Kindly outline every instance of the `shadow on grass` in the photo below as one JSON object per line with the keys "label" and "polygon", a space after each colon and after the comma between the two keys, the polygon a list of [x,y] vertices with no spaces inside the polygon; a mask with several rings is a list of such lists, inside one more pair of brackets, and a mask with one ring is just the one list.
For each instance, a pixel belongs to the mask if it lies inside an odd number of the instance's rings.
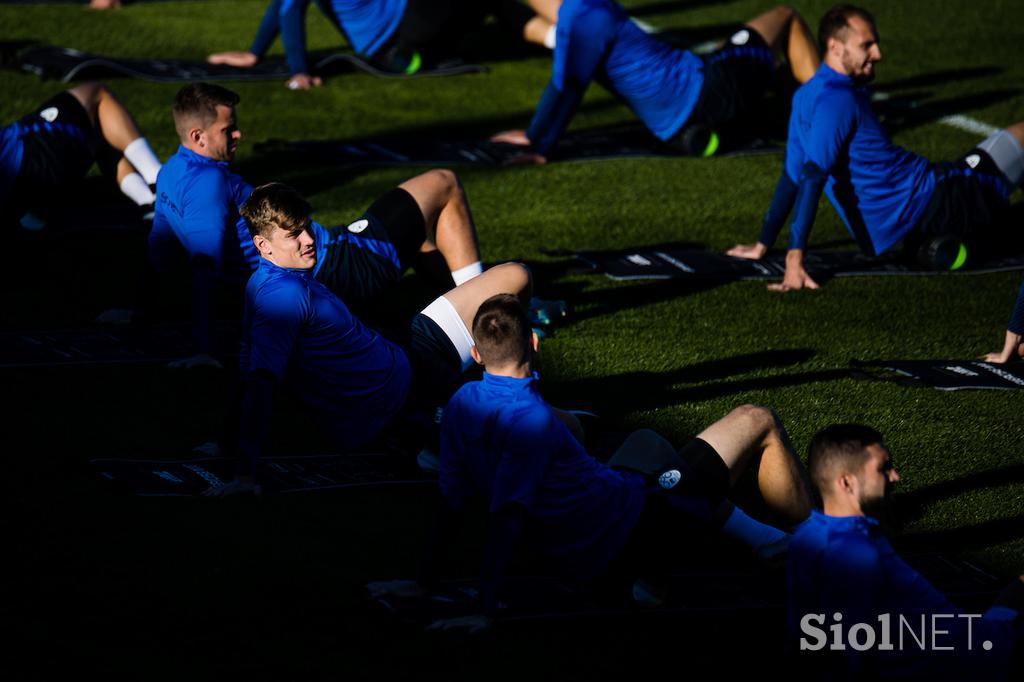
{"label": "shadow on grass", "polygon": [[[634,410],[655,409],[683,403],[705,401],[743,392],[766,390],[845,378],[849,376],[848,370],[826,370],[732,380],[726,378],[772,368],[787,367],[805,362],[816,354],[812,349],[791,349],[787,350],[766,351],[699,363],[668,372],[632,372],[616,375],[572,380],[560,383],[555,389],[556,394],[575,397],[592,396],[596,405],[586,405],[599,413],[621,410],[622,396],[630,395],[630,408]],[[700,384],[680,388],[679,384]]]}
{"label": "shadow on grass", "polygon": [[963,81],[979,79],[1000,74],[1005,70],[1001,67],[989,65],[987,66],[973,67],[958,69],[948,69],[921,74],[902,79],[888,81],[873,86],[873,90],[887,92],[904,89],[937,86],[956,81]]}
{"label": "shadow on grass", "polygon": [[874,106],[879,115],[884,116],[887,130],[895,132],[916,128],[939,120],[946,117],[1004,102],[1021,94],[1022,89],[1001,89],[927,102],[930,93],[910,93],[906,95],[876,102]]}
{"label": "shadow on grass", "polygon": [[[922,518],[927,512],[929,506],[941,500],[951,498],[970,491],[1024,483],[1024,463],[977,472],[952,480],[936,483],[914,491],[893,497],[894,517],[900,525]],[[952,547],[958,549],[977,547],[986,547],[995,543],[1024,538],[1024,514],[1013,517],[993,520],[958,528],[914,533],[900,537],[898,543],[901,549],[913,551]]]}
{"label": "shadow on grass", "polygon": [[[904,522],[921,519],[927,511],[927,507],[943,499],[951,498],[972,490],[998,487],[1014,483],[1024,483],[1024,463],[978,472],[952,480],[936,483],[914,491],[901,494],[893,499],[899,519]],[[1021,533],[1024,535],[1024,526]]]}
{"label": "shadow on grass", "polygon": [[894,543],[901,552],[910,551],[920,551],[941,549],[946,550],[980,549],[989,547],[994,544],[1020,539],[1024,536],[1024,514],[1012,517],[992,520],[958,528],[909,534],[900,538]]}

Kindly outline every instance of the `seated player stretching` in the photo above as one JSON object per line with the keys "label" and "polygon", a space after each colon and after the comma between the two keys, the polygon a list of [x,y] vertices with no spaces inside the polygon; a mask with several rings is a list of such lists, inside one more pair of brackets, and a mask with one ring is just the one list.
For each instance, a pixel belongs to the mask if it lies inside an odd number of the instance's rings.
{"label": "seated player stretching", "polygon": [[49,208],[59,204],[70,186],[79,183],[96,161],[104,173],[115,176],[123,193],[148,212],[154,202],[152,187],[162,166],[128,111],[107,87],[99,83],[85,83],[58,94],[18,121],[0,129],[0,222],[19,222],[29,230],[43,227]]}
{"label": "seated player stretching", "polygon": [[981,260],[1006,242],[1001,214],[1007,209],[1009,193],[1024,179],[1024,121],[994,134],[956,161],[938,164],[893,145],[873,110],[865,85],[873,79],[881,53],[875,21],[865,9],[843,4],[830,9],[820,21],[819,42],[824,61],[816,74],[794,94],[784,165],[756,245],[735,245],[727,254],[760,260],[772,245],[792,210],[784,282],[768,286],[773,291],[820,287],[803,268],[803,257],[821,194],[823,190],[864,252],[880,256],[902,240],[908,256],[919,265],[940,269],[959,269],[968,259]]}
{"label": "seated player stretching", "polygon": [[[1024,575],[1010,584],[985,614],[965,614],[897,555],[881,529],[893,485],[900,480],[882,436],[872,428],[857,424],[832,425],[815,435],[809,448],[808,469],[823,502],[823,511],[815,511],[793,534],[788,557],[789,631],[800,657],[810,666],[812,660],[829,679],[982,680],[1004,679],[1014,643],[1024,632]],[[866,627],[874,633],[874,645],[867,645]],[[881,632],[887,618],[890,629],[887,636]]]}
{"label": "seated player stretching", "polygon": [[[194,356],[178,363],[184,366],[220,365],[210,354],[213,299],[217,279],[236,284],[244,283],[261,260],[239,209],[253,188],[230,168],[241,136],[236,117],[238,94],[214,84],[194,83],[183,87],[174,98],[173,119],[182,145],[167,161],[157,181],[158,197],[153,228],[149,236],[148,261],[154,274],[167,273],[181,251],[187,256],[192,277]],[[397,284],[405,270],[414,265],[441,293],[483,272],[479,249],[468,200],[456,174],[439,168],[409,179],[379,197],[360,218],[346,226],[325,228],[316,222],[309,224],[318,254],[312,274],[361,315],[381,292]]]}
{"label": "seated player stretching", "polygon": [[704,57],[671,46],[646,33],[631,20],[624,8],[610,0],[566,0],[559,8],[551,78],[536,109],[528,130],[512,130],[496,135],[492,140],[527,147],[517,160],[544,163],[564,131],[591,82],[595,80],[621,98],[657,138],[678,153],[711,156],[717,147],[720,133],[728,137],[732,131],[741,135],[774,81],[775,55],[785,55],[795,80],[802,83],[813,75],[819,62],[809,29],[795,10],[781,5],[738,26],[723,47]]}
{"label": "seated player stretching", "polygon": [[361,323],[338,297],[313,275],[319,251],[310,227],[309,204],[293,190],[278,183],[255,188],[240,210],[249,224],[260,261],[246,288],[243,347],[240,367],[244,383],[235,443],[226,443],[229,450],[237,448],[242,463],[237,480],[209,492],[218,495],[257,490],[257,464],[271,420],[274,386],[283,383],[307,405],[313,417],[341,451],[350,451],[365,445],[401,414],[430,420],[461,382],[461,375],[472,363],[470,325],[480,303],[499,292],[529,300],[531,284],[528,268],[515,262],[498,265],[441,296],[414,317],[402,345],[390,341]]}
{"label": "seated player stretching", "polygon": [[522,535],[550,562],[552,571],[585,580],[602,576],[624,588],[646,571],[663,570],[657,559],[665,537],[685,532],[681,526],[696,515],[749,545],[761,556],[769,559],[785,551],[788,534],[752,519],[726,499],[731,486],[745,469],[756,470],[759,489],[769,508],[795,525],[809,514],[810,500],[800,465],[776,416],[768,409],[748,405],[736,409],[700,433],[679,452],[654,432],[645,429],[632,434],[606,465],[589,456],[558,413],[539,394],[532,367],[536,341],[518,298],[497,295],[481,305],[473,323],[473,358],[484,366],[483,380],[464,385],[450,400],[443,416],[440,461],[441,496],[437,536],[417,582],[399,581],[370,584],[371,594],[417,594],[434,586],[438,562],[470,500],[481,498],[490,514],[482,570],[482,614],[434,624],[439,628],[462,627],[477,630],[487,626],[495,614],[502,577],[518,538]]}

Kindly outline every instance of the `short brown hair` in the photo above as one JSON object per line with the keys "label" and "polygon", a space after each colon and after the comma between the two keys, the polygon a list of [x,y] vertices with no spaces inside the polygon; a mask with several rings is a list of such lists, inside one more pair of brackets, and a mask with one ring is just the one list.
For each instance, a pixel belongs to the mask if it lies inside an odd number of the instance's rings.
{"label": "short brown hair", "polygon": [[522,365],[529,360],[532,349],[532,330],[526,310],[518,297],[511,294],[497,294],[484,301],[478,309],[473,322],[473,336],[475,344],[485,367],[490,366],[498,367],[513,364]]}
{"label": "short brown hair", "polygon": [[246,219],[251,236],[261,235],[268,238],[276,227],[288,232],[302,231],[310,224],[311,205],[294,189],[282,183],[269,183],[255,188],[240,208],[240,214]]}
{"label": "short brown hair", "polygon": [[851,4],[840,4],[832,7],[824,14],[819,24],[818,33],[818,47],[822,57],[826,54],[828,46],[828,40],[834,37],[841,41],[849,25],[849,19],[853,16],[858,16],[875,28],[876,24],[873,16],[865,9]]}
{"label": "short brown hair", "polygon": [[807,468],[811,478],[820,493],[824,495],[836,470],[841,467],[849,471],[859,470],[868,459],[867,448],[871,445],[884,444],[883,436],[874,428],[860,424],[834,424],[823,429],[813,436],[808,452]]}
{"label": "short brown hair", "polygon": [[241,99],[238,94],[223,87],[208,83],[198,82],[189,84],[180,89],[175,98],[172,111],[176,129],[180,139],[184,140],[195,122],[201,127],[206,129],[217,117],[216,106],[235,107]]}

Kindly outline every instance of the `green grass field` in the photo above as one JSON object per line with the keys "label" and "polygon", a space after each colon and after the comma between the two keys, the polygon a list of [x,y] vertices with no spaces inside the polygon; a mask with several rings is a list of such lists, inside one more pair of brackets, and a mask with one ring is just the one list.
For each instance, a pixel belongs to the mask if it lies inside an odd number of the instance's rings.
{"label": "green grass field", "polygon": [[[9,568],[3,612],[22,640],[10,652],[31,654],[31,667],[11,679],[51,679],[58,667],[138,679],[235,677],[549,679],[651,674],[667,661],[689,679],[709,665],[759,670],[784,661],[776,643],[781,623],[751,620],[683,624],[658,618],[503,628],[477,639],[434,636],[395,627],[366,603],[361,587],[367,580],[411,576],[430,520],[431,496],[424,490],[377,488],[247,500],[146,499],[114,496],[87,467],[92,456],[181,457],[218,434],[227,380],[217,373],[181,373],[154,365],[0,371],[4,401],[4,522]],[[598,412],[607,430],[646,426],[681,441],[741,402],[763,403],[778,411],[800,453],[816,430],[835,421],[865,421],[886,435],[902,478],[900,490],[919,492],[928,504],[901,529],[901,539],[976,559],[1008,576],[1024,571],[1024,392],[941,392],[847,378],[850,359],[970,357],[998,348],[1022,274],[833,280],[821,290],[775,295],[753,281],[700,289],[662,283],[619,284],[598,276],[565,273],[566,260],[542,255],[538,249],[612,248],[659,242],[699,242],[714,250],[754,240],[780,168],[781,156],[714,159],[624,160],[506,169],[460,168],[488,262],[522,258],[534,267],[537,295],[568,300],[573,315],[541,344],[540,370],[551,402]],[[307,194],[325,225],[353,219],[379,194],[414,172],[410,169],[341,171],[308,164],[283,166],[255,153],[254,144],[272,138],[333,138],[440,129],[485,133],[525,126],[548,77],[550,58],[488,35],[472,45],[489,74],[390,82],[360,74],[338,76],[311,93],[288,92],[279,82],[237,83],[242,138],[236,169],[252,182],[285,180]],[[1024,28],[1016,1],[875,3],[884,54],[876,86],[998,126],[1024,119]],[[120,11],[89,13],[74,5],[0,5],[0,40],[30,39],[107,54],[200,58],[210,52],[247,46],[266,4],[260,0],[203,0],[132,5]],[[7,232],[8,260],[0,288],[1,330],[87,325],[101,310],[128,300],[144,253],[142,236],[120,233],[30,239]],[[626,3],[646,22],[665,28],[719,25],[751,18],[771,3],[634,0]],[[178,146],[168,112],[177,84],[108,80],[163,159]],[[903,122],[893,131],[895,142],[934,159],[954,159],[981,138],[935,122]],[[0,70],[0,122],[14,120],[63,87],[29,74]],[[298,404],[282,397],[272,427],[272,450],[290,454],[324,448]],[[630,120],[631,112],[594,86],[572,124],[578,128]],[[852,245],[831,206],[823,202],[811,243]],[[308,18],[310,48],[334,48],[341,39],[314,9]],[[480,539],[467,537],[452,565],[453,574],[472,575]],[[116,192],[98,176],[86,179],[87,194],[109,202]],[[794,3],[813,25],[830,2],[816,0]],[[1001,484],[976,487],[967,476],[992,471]],[[170,309],[186,309],[187,295],[166,300]]]}

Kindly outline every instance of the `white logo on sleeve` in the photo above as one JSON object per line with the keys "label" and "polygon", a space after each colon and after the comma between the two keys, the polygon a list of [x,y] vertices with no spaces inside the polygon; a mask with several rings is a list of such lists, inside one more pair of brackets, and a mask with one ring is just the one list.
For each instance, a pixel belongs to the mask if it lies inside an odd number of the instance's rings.
{"label": "white logo on sleeve", "polygon": [[59,110],[55,107],[48,107],[39,113],[40,117],[49,122],[53,122],[57,118],[59,114]]}
{"label": "white logo on sleeve", "polygon": [[731,36],[730,41],[734,45],[741,46],[746,44],[749,40],[750,36],[749,30],[744,29],[737,32]]}
{"label": "white logo on sleeve", "polygon": [[369,223],[367,219],[361,219],[348,225],[347,230],[352,233],[358,234],[365,230]]}
{"label": "white logo on sleeve", "polygon": [[659,476],[658,481],[659,485],[664,489],[668,490],[676,486],[681,481],[681,474],[679,470],[673,469],[664,472]]}
{"label": "white logo on sleeve", "polygon": [[965,158],[965,162],[969,167],[973,169],[977,167],[981,160],[980,155],[976,154],[971,154]]}

